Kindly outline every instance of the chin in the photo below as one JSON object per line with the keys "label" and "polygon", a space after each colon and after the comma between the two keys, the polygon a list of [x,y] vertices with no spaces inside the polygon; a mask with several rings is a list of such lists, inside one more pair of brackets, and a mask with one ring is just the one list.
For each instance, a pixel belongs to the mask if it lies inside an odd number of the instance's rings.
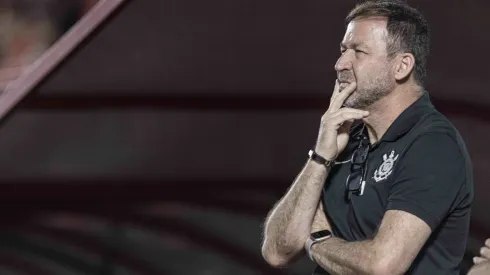
{"label": "chin", "polygon": [[364,110],[369,107],[372,103],[362,100],[362,99],[360,100],[356,98],[357,99],[347,100],[344,103],[344,107],[352,108],[355,109]]}
{"label": "chin", "polygon": [[354,91],[344,102],[343,106],[345,107],[352,108],[359,108],[361,104],[360,103],[358,99],[360,99],[353,93],[357,93]]}

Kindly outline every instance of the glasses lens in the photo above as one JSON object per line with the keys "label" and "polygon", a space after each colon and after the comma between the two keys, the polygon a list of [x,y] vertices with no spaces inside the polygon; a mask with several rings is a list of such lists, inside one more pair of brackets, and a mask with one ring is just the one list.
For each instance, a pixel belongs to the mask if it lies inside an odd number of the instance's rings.
{"label": "glasses lens", "polygon": [[369,147],[367,146],[360,146],[354,153],[352,159],[352,164],[355,165],[360,165],[364,164],[367,158]]}
{"label": "glasses lens", "polygon": [[361,141],[359,148],[355,151],[352,157],[351,172],[347,179],[346,185],[348,193],[349,199],[351,193],[355,194],[359,193],[362,187],[362,183],[365,166],[369,150],[369,145]]}
{"label": "glasses lens", "polygon": [[347,187],[348,191],[356,191],[360,189],[361,188],[362,178],[363,173],[362,169],[360,169],[356,171],[351,173],[348,177],[347,180]]}

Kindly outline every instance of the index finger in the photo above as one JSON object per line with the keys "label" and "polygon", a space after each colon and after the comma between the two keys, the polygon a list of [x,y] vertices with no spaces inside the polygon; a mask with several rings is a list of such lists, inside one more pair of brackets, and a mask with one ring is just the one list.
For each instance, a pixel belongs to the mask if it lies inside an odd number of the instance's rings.
{"label": "index finger", "polygon": [[337,93],[334,91],[337,95],[334,96],[336,97],[332,97],[332,101],[330,107],[333,111],[339,110],[343,105],[345,101],[348,97],[350,95],[355,91],[356,87],[356,83],[352,82],[346,87],[341,91],[340,90],[340,84],[338,84],[338,89]]}
{"label": "index finger", "polygon": [[333,106],[332,105],[340,91],[340,84],[337,78],[335,81],[335,84],[333,92],[330,99],[330,102],[329,106]]}

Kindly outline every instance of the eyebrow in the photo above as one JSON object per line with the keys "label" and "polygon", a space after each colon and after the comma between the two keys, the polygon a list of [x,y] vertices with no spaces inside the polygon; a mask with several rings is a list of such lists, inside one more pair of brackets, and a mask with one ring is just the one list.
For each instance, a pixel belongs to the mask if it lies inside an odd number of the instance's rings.
{"label": "eyebrow", "polygon": [[349,48],[350,45],[350,48],[365,48],[367,47],[366,44],[361,42],[362,43],[355,43],[357,42],[351,43],[346,44],[342,42],[340,44],[341,49],[342,48]]}

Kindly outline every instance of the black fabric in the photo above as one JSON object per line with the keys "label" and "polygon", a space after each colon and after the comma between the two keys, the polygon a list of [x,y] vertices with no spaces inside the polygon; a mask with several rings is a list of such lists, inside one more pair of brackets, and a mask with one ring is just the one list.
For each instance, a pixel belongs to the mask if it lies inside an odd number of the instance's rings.
{"label": "black fabric", "polygon": [[[332,230],[335,235],[348,241],[359,241],[372,238],[386,211],[391,209],[409,212],[426,222],[432,228],[432,233],[407,274],[459,274],[459,266],[462,261],[466,246],[469,227],[470,209],[473,198],[473,182],[471,162],[464,143],[454,126],[431,105],[429,96],[426,91],[423,96],[403,112],[393,123],[379,142],[371,145],[366,166],[366,184],[363,196],[354,196],[348,201],[346,194],[346,180],[351,170],[350,163],[333,166],[325,183],[322,197],[326,214],[331,222]],[[367,131],[363,125],[358,125],[352,128],[349,144],[338,160],[348,160],[352,155],[359,142],[359,135],[367,135]],[[329,274],[317,267],[314,274]]]}

